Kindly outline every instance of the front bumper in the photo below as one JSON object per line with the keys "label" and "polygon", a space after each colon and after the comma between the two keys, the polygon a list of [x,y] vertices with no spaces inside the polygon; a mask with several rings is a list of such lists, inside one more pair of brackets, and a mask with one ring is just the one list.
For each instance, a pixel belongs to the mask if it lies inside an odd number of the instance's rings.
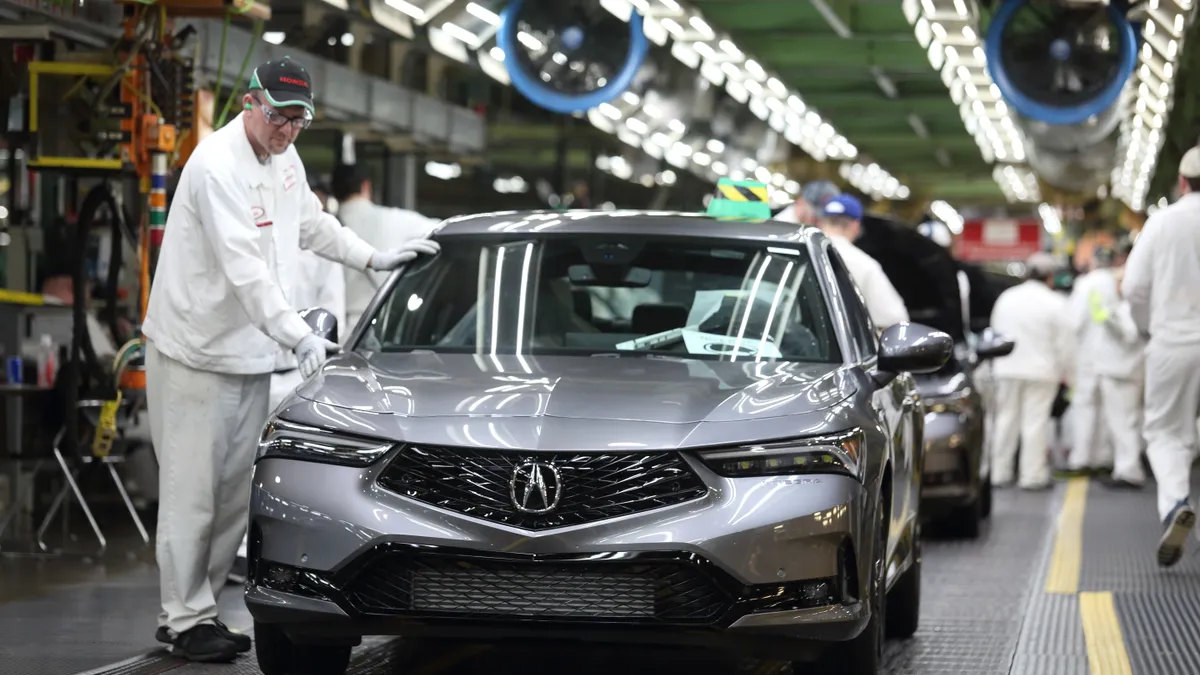
{"label": "front bumper", "polygon": [[978,497],[980,489],[980,470],[982,459],[982,428],[975,415],[949,411],[926,413],[925,418],[921,500],[922,515],[935,515],[939,512],[972,503]]}
{"label": "front bumper", "polygon": [[852,478],[831,475],[727,480],[693,464],[709,489],[703,496],[678,505],[570,527],[532,532],[437,508],[390,492],[376,484],[377,470],[334,466],[271,457],[256,465],[251,505],[250,574],[245,601],[257,621],[285,624],[285,631],[303,639],[350,640],[362,635],[436,636],[479,639],[562,638],[661,644],[730,644],[736,648],[771,651],[771,643],[783,640],[791,658],[804,641],[846,640],[858,635],[869,617],[860,592],[871,542],[867,490]]}

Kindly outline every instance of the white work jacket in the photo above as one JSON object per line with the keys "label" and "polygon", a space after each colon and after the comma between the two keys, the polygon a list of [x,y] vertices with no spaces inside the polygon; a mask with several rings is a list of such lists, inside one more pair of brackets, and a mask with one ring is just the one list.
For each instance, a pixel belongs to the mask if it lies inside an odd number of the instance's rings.
{"label": "white work jacket", "polygon": [[[436,219],[426,217],[414,211],[379,205],[363,198],[355,198],[339,204],[338,217],[344,226],[378,251],[394,250],[411,240],[426,237],[441,222]],[[348,322],[356,323],[365,311],[376,292],[386,279],[389,272],[345,269],[346,314]],[[348,324],[341,333],[343,340],[354,326]]]}
{"label": "white work jacket", "polygon": [[1015,342],[1014,350],[1007,356],[996,358],[993,362],[994,377],[1056,383],[1074,381],[1074,365],[1073,350],[1075,342],[1068,312],[1069,305],[1067,297],[1037,280],[1028,280],[1001,293],[994,306],[990,323],[995,331]]}
{"label": "white work jacket", "polygon": [[841,257],[856,286],[859,288],[871,319],[877,329],[882,330],[899,323],[907,322],[909,318],[904,301],[894,287],[877,261],[846,238],[838,234],[825,233]]}
{"label": "white work jacket", "polygon": [[143,331],[162,353],[195,369],[230,374],[262,374],[274,371],[280,347],[292,350],[311,329],[299,316],[292,300],[299,250],[307,249],[352,268],[364,270],[375,250],[322,211],[318,198],[310,190],[302,162],[293,147],[263,163],[258,160],[246,136],[242,114],[198,144],[184,168],[168,216]]}
{"label": "white work jacket", "polygon": [[1139,335],[1128,304],[1118,293],[1116,277],[1113,269],[1097,269],[1076,279],[1070,297],[1070,317],[1073,333],[1077,342],[1077,366],[1079,371],[1123,379],[1134,379],[1141,375],[1144,345]]}
{"label": "white work jacket", "polygon": [[1122,291],[1130,305],[1135,323],[1143,335],[1149,334],[1151,343],[1200,348],[1200,193],[1189,193],[1149,217],[1126,262]]}

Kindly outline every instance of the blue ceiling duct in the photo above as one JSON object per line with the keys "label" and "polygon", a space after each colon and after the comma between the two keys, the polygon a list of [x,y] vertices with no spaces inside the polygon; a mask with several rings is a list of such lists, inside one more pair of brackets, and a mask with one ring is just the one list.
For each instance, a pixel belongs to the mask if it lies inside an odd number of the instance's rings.
{"label": "blue ceiling duct", "polygon": [[535,105],[557,113],[572,114],[588,110],[615,99],[630,86],[646,58],[650,45],[643,31],[643,18],[634,10],[627,23],[612,15],[595,0],[512,0],[503,11],[497,38],[512,85]]}
{"label": "blue ceiling duct", "polygon": [[1123,114],[1120,97],[1137,64],[1140,27],[1128,19],[1129,5],[1121,0],[1105,4],[1076,4],[1038,0],[1004,0],[999,3],[989,25],[984,45],[988,71],[1005,102],[1012,108],[1027,140],[1028,163],[1041,179],[1063,190],[1090,191],[1106,183],[1116,162],[1117,134]]}

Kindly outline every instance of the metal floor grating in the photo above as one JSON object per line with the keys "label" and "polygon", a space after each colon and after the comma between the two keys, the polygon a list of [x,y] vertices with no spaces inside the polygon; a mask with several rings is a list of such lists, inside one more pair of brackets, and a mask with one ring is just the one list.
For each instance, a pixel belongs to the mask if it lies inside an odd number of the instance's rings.
{"label": "metal floor grating", "polygon": [[[154,636],[159,598],[157,569],[144,567],[123,576],[70,588],[32,599],[0,604],[0,673],[7,675],[66,675],[98,668],[156,648]],[[229,586],[220,599],[222,616],[231,627],[242,629],[251,623],[241,599],[240,588]]]}
{"label": "metal floor grating", "polygon": [[[1183,558],[1176,566],[1165,570],[1158,567],[1154,554],[1161,531],[1157,516],[1155,490],[1152,483],[1140,492],[1111,490],[1092,482],[1084,520],[1083,560],[1080,581],[1080,591],[1111,591],[1134,675],[1168,675],[1200,673],[1200,570],[1200,543],[1190,537]],[[1200,475],[1193,474],[1193,495],[1200,489]]]}

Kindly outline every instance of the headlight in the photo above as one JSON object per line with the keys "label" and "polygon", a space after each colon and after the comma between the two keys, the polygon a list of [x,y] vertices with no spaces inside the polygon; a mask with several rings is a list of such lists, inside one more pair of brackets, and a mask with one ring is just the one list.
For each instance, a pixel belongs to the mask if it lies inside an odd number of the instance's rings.
{"label": "headlight", "polygon": [[947,395],[930,396],[924,397],[926,412],[931,413],[943,413],[970,414],[972,410],[970,389],[962,389]]}
{"label": "headlight", "polygon": [[395,445],[388,441],[355,438],[344,436],[317,428],[276,419],[271,421],[265,426],[260,440],[256,461],[271,457],[282,457],[353,466],[367,466],[387,453]]}
{"label": "headlight", "polygon": [[847,433],[782,442],[752,445],[734,449],[703,451],[698,453],[701,460],[712,470],[719,475],[727,477],[742,477],[805,474],[842,474],[861,479],[864,467],[862,460],[863,441],[864,437],[861,431],[855,430]]}

